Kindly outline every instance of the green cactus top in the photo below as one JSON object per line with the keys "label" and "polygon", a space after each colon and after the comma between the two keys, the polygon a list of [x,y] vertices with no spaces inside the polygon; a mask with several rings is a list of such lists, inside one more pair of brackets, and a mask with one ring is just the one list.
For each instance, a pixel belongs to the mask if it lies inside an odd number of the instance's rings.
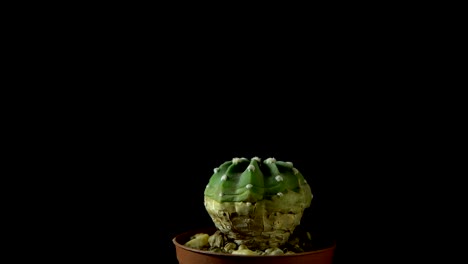
{"label": "green cactus top", "polygon": [[211,177],[203,195],[219,202],[250,202],[252,203],[266,199],[271,199],[276,196],[280,197],[290,191],[298,193],[302,192],[305,199],[311,201],[312,195],[310,187],[307,183],[302,174],[295,168],[291,162],[277,161],[273,158],[269,158],[261,162],[260,158],[255,157],[250,160],[243,158],[235,158],[222,164],[217,168],[214,169],[214,173]]}

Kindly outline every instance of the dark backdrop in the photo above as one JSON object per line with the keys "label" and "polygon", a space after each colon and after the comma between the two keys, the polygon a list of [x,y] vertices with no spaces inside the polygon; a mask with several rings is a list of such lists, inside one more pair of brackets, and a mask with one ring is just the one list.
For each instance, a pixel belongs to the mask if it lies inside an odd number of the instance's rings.
{"label": "dark backdrop", "polygon": [[[264,104],[251,106],[248,94],[230,103],[210,97],[206,100],[194,99],[185,92],[180,102],[176,91],[171,99],[166,102],[164,96],[152,95],[147,102],[142,101],[146,94],[138,95],[133,103],[127,103],[133,99],[117,100],[102,97],[85,116],[81,111],[89,106],[80,105],[78,115],[66,114],[67,123],[63,122],[50,136],[57,137],[58,146],[54,151],[57,158],[47,160],[59,174],[59,181],[49,185],[59,185],[63,195],[53,197],[53,201],[63,201],[57,211],[61,216],[54,221],[67,225],[58,232],[76,243],[77,254],[68,254],[72,258],[110,262],[109,258],[130,263],[162,263],[176,262],[175,248],[171,241],[176,235],[194,229],[213,225],[203,205],[203,192],[214,168],[234,157],[273,157],[280,160],[293,162],[310,184],[314,195],[311,206],[306,210],[302,223],[318,239],[337,240],[336,264],[351,258],[346,248],[359,247],[364,243],[379,246],[370,239],[383,237],[382,232],[393,233],[392,225],[377,224],[379,220],[407,219],[403,213],[393,214],[386,211],[387,206],[376,198],[383,196],[391,206],[400,195],[394,187],[407,184],[407,174],[416,172],[403,169],[403,165],[413,163],[416,152],[406,146],[404,139],[413,139],[406,127],[393,126],[381,112],[366,108],[363,112],[321,104],[321,108],[313,104],[319,100],[312,95],[299,102],[275,93],[275,100],[284,102],[269,105],[270,101],[264,99]],[[356,261],[362,257],[362,250],[354,250]],[[40,137],[46,149],[49,143]],[[226,107],[232,111],[217,111]],[[114,103],[101,104],[103,100]],[[72,197],[69,201],[61,197]]]}
{"label": "dark backdrop", "polygon": [[[170,118],[167,114],[155,115],[133,110],[131,115],[113,113],[114,119],[93,117],[95,130],[75,142],[87,151],[80,159],[82,174],[91,188],[82,197],[89,197],[89,207],[84,222],[92,230],[92,238],[87,247],[90,252],[98,251],[119,260],[127,259],[134,263],[177,263],[174,246],[172,240],[176,235],[196,228],[213,226],[203,204],[204,189],[215,168],[225,161],[238,157],[251,158],[255,156],[293,162],[310,184],[314,195],[311,207],[306,210],[301,225],[310,230],[316,239],[338,240],[338,207],[339,193],[337,189],[349,168],[353,141],[343,132],[345,128],[336,125],[337,120],[320,120],[309,114],[282,116],[277,114],[259,113],[241,113],[237,115],[216,115],[216,110],[206,109],[211,113],[208,117],[205,111],[189,112],[171,112]],[[339,241],[337,241],[337,263],[339,259]],[[165,261],[157,260],[162,257]]]}
{"label": "dark backdrop", "polygon": [[221,129],[215,133],[193,134],[196,127],[186,127],[182,136],[174,138],[162,133],[158,135],[144,132],[130,134],[135,139],[122,141],[120,145],[111,147],[108,143],[102,160],[110,170],[104,169],[98,182],[100,190],[104,190],[96,214],[105,216],[98,227],[105,241],[111,240],[115,248],[110,250],[114,255],[133,256],[143,261],[138,263],[150,263],[162,256],[166,259],[164,263],[177,263],[174,246],[171,241],[176,235],[194,228],[206,227],[213,225],[203,205],[203,195],[204,189],[215,168],[222,163],[235,157],[252,157],[257,156],[263,159],[270,157],[285,161],[292,161],[310,183],[314,196],[311,207],[307,209],[303,218],[302,225],[312,232],[316,239],[337,239],[337,187],[345,166],[341,161],[340,146],[326,138],[317,138],[307,135],[279,133],[277,137],[261,137],[262,130],[250,131],[251,137],[233,138],[233,134],[224,137]]}

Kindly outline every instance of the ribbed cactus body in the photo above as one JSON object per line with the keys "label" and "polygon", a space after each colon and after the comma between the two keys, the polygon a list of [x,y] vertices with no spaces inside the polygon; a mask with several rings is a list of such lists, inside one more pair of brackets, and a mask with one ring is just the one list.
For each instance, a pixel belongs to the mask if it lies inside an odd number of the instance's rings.
{"label": "ribbed cactus body", "polygon": [[262,249],[281,245],[285,243],[294,229],[299,224],[305,209],[310,206],[312,195],[310,187],[300,172],[289,162],[277,161],[273,158],[269,158],[263,161],[256,157],[251,159],[237,158],[225,162],[215,169],[204,192],[205,200],[205,207],[219,230],[227,235],[237,243]]}

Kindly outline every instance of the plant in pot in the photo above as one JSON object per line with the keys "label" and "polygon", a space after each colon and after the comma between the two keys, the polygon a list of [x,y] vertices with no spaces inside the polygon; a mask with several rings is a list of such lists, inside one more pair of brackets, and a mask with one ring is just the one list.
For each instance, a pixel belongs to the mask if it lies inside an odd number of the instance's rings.
{"label": "plant in pot", "polygon": [[305,210],[310,207],[313,196],[309,185],[303,175],[294,166],[292,162],[277,161],[274,157],[263,160],[257,157],[251,159],[243,158],[235,158],[225,162],[215,169],[204,191],[204,207],[214,223],[214,227],[191,231],[178,235],[172,239],[176,249],[176,255],[180,264],[195,264],[210,263],[214,264],[239,263],[258,263],[281,264],[306,263],[331,264],[335,247],[335,243],[325,246],[317,245],[309,232],[300,228],[301,219]]}

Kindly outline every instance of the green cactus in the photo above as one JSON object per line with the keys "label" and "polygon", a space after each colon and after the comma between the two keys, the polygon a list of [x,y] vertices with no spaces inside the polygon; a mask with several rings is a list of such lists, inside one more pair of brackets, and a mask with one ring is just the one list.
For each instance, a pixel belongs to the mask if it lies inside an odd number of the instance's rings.
{"label": "green cactus", "polygon": [[309,207],[313,196],[310,187],[300,172],[289,162],[277,161],[273,158],[268,158],[262,162],[257,156],[249,160],[245,158],[235,158],[225,162],[215,169],[204,192],[205,207],[217,228],[240,245],[262,249],[281,246],[286,243],[289,237],[301,220],[304,210]]}

